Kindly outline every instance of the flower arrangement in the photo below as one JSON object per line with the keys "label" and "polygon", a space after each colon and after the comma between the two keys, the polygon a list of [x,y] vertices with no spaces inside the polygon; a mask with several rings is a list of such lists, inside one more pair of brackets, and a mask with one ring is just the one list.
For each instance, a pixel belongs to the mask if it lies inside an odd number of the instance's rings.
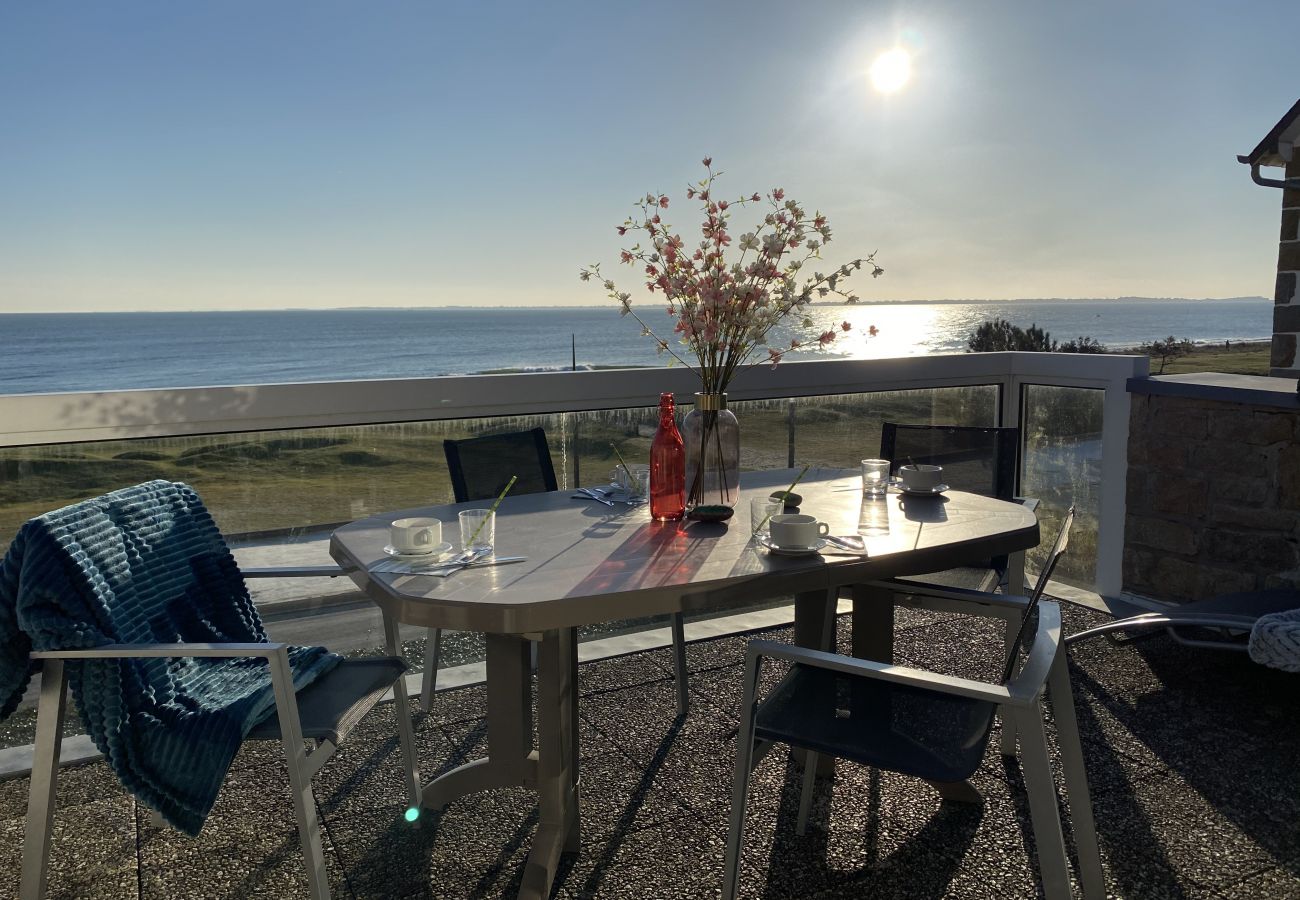
{"label": "flower arrangement", "polygon": [[[598,263],[580,270],[582,281],[597,280],[621,307],[621,315],[633,317],[659,348],[698,373],[705,393],[724,393],[739,368],[764,362],[775,366],[792,350],[826,348],[851,327],[849,321],[801,341],[797,336],[781,346],[768,345],[768,336],[778,324],[789,321],[809,331],[814,323],[803,312],[812,299],[835,294],[854,304],[859,299],[844,290],[844,283],[865,266],[874,278],[884,273],[872,255],[851,261],[827,273],[804,274],[805,265],[821,258],[821,249],[830,242],[832,233],[825,216],[815,211],[811,216],[780,188],[729,200],[715,197],[714,181],[723,173],[713,171],[711,158],[703,159],[707,177],[686,189],[687,200],[699,200],[704,217],[701,240],[692,248],[661,218],[670,205],[667,195],[650,193],[638,201],[639,211],[616,229],[620,235],[645,231],[644,241],[622,251],[621,263],[643,267],[649,292],[663,295],[679,341],[696,363],[689,362],[635,312],[629,293],[620,291],[612,279],[603,277]],[[768,209],[754,229],[741,234],[735,242],[740,256],[728,265],[726,254],[733,241],[730,223],[733,208],[766,202]]]}

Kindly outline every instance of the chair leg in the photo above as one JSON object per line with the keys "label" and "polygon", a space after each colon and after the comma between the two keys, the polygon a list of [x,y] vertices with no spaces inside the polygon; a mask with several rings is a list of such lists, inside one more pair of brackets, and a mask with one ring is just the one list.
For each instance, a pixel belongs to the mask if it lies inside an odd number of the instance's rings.
{"label": "chair leg", "polygon": [[1053,710],[1067,794],[1072,829],[1078,854],[1080,882],[1085,900],[1093,900],[1106,896],[1104,876],[1102,869],[1093,813],[1070,682],[1066,654],[1059,652],[1049,675],[1049,694]]}
{"label": "chair leg", "polygon": [[759,669],[759,657],[750,655],[747,659],[740,728],[737,737],[736,761],[733,776],[732,804],[724,867],[724,880],[722,900],[734,900],[737,892],[741,850],[743,843],[747,797],[753,760],[754,738],[754,711]]}
{"label": "chair leg", "polygon": [[819,754],[808,749],[805,757],[800,800],[796,825],[797,834],[801,836],[805,834],[810,813],[815,785],[816,772],[819,759]]}
{"label": "chair leg", "polygon": [[1032,826],[1039,862],[1040,875],[1046,900],[1069,900],[1071,893],[1068,865],[1058,809],[1056,791],[1051,772],[1041,701],[1037,701],[1029,708],[1018,708],[1015,713],[1020,737],[1022,771],[1028,796]]}
{"label": "chair leg", "polygon": [[677,694],[677,708],[678,716],[684,718],[689,710],[689,686],[684,633],[684,617],[682,612],[674,612],[671,618],[672,637]]}
{"label": "chair leg", "polygon": [[433,698],[435,691],[440,660],[441,638],[441,628],[428,628],[427,633],[424,660],[424,667],[421,684],[420,701],[421,709],[426,713],[431,711]]}
{"label": "chair leg", "polygon": [[[421,797],[422,789],[412,730],[412,720],[406,686],[405,675],[396,679],[393,685],[394,713],[398,731],[408,789],[409,806],[418,811],[421,807]],[[400,656],[401,650],[400,635],[397,622],[385,612],[383,616],[386,647],[390,655]],[[440,629],[431,629],[430,642],[436,644],[440,641]],[[433,687],[429,680],[429,671],[425,670],[426,684],[431,695]],[[438,652],[435,648],[433,677],[436,681],[436,664]],[[425,712],[430,708],[425,700]]]}
{"label": "chair leg", "polygon": [[320,837],[320,831],[310,779],[305,770],[306,752],[287,652],[283,649],[269,660],[277,710],[288,767],[291,788],[301,844],[305,861],[309,896],[314,900],[329,900],[330,893]]}
{"label": "chair leg", "polygon": [[[1014,757],[1017,752],[1017,741],[1015,717],[1006,706],[999,708],[999,718],[1001,726],[999,745],[1000,752],[1004,756]],[[1004,637],[1004,654],[1011,654],[1023,618],[1017,614],[1007,618]],[[1012,662],[1012,678],[1019,669],[1019,659]],[[1021,554],[1020,569],[1023,576],[1023,554]],[[1009,572],[1015,570],[1009,565]],[[1012,561],[1013,566],[1015,561],[1013,556]]]}
{"label": "chair leg", "polygon": [[33,764],[30,781],[29,800],[25,831],[20,897],[24,900],[41,900],[46,894],[47,868],[55,805],[56,783],[61,742],[61,731],[67,695],[63,659],[46,659],[41,667],[41,686]]}

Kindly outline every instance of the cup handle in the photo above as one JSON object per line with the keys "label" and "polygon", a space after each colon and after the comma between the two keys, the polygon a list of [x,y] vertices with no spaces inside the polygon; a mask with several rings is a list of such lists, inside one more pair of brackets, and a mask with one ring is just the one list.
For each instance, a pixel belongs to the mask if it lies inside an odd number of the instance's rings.
{"label": "cup handle", "polygon": [[818,525],[818,533],[820,537],[826,537],[829,533],[829,524],[821,521]]}

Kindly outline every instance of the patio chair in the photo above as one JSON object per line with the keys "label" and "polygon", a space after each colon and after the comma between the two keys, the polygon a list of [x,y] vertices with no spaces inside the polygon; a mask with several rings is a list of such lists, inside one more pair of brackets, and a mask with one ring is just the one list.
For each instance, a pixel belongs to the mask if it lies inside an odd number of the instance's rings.
{"label": "patio chair", "polygon": [[[539,427],[523,431],[488,435],[468,439],[443,441],[455,502],[496,499],[513,474],[519,477],[512,494],[522,494],[556,491],[558,485],[544,429]],[[685,715],[690,708],[685,651],[683,614],[679,612],[671,615],[671,624],[679,715]],[[423,677],[420,697],[422,708],[429,711],[435,690],[441,649],[441,629],[429,628],[427,635]]]}
{"label": "patio chair", "polygon": [[[735,898],[751,770],[775,741],[807,751],[797,825],[800,835],[806,829],[819,754],[825,754],[923,779],[935,786],[946,800],[975,801],[980,796],[967,781],[983,760],[995,713],[1014,722],[1021,737],[1022,764],[1044,891],[1048,900],[1070,896],[1070,878],[1044,726],[1042,696],[1050,690],[1084,896],[1099,899],[1105,892],[1065,653],[1061,649],[1061,619],[1058,605],[1040,600],[1053,568],[1066,547],[1074,510],[1070,512],[1029,598],[954,589],[948,601],[935,601],[932,608],[966,614],[999,617],[1019,626],[997,683],[989,683],[767,641],[752,641],[747,652],[723,890],[724,900]],[[761,702],[755,702],[762,663],[769,658],[791,662],[789,673]],[[1033,638],[1023,670],[1013,676],[1023,640],[1031,630]]]}
{"label": "patio chair", "polygon": [[1247,651],[1256,662],[1289,671],[1300,671],[1300,592],[1292,587],[1233,593],[1177,605],[1120,619],[1081,631],[1065,638],[1067,646],[1103,635],[1113,644],[1126,644],[1154,637],[1163,632],[1180,644],[1202,648]]}
{"label": "patio chair", "polygon": [[[899,466],[912,463],[943,466],[943,481],[952,488],[1004,500],[1015,499],[1017,462],[1020,435],[1019,428],[939,425],[908,425],[886,422],[882,426],[880,456],[891,461],[891,475],[896,475]],[[964,566],[920,576],[906,576],[892,580],[897,583],[966,588],[981,591],[990,591],[1003,582],[1007,572],[1007,557],[1001,556],[981,565]]]}
{"label": "patio chair", "polygon": [[155,814],[190,835],[198,834],[242,741],[279,739],[284,749],[311,898],[330,897],[310,780],[364,715],[391,689],[412,806],[418,806],[420,790],[403,677],[405,662],[391,657],[345,660],[318,647],[295,647],[269,641],[240,571],[198,495],[188,485],[155,480],[70,506],[29,521],[20,529],[0,567],[0,718],[15,710],[33,673],[42,676],[23,856],[21,898],[32,900],[44,896],[67,689],[70,683],[84,727],[122,783]]}

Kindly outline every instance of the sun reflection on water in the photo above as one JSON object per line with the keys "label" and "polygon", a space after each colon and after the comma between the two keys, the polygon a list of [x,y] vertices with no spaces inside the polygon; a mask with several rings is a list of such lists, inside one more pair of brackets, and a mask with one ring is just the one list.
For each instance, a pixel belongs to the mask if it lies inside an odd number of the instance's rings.
{"label": "sun reflection on water", "polygon": [[[839,336],[827,351],[819,354],[803,353],[791,354],[791,359],[836,357],[858,359],[894,358],[940,352],[961,352],[964,348],[965,334],[975,326],[966,324],[971,319],[978,325],[979,315],[973,310],[967,315],[961,315],[965,307],[955,305],[944,307],[917,304],[843,305],[811,306],[804,311],[813,324],[807,332],[815,334],[827,330],[835,330]],[[787,343],[793,331],[783,331],[772,344],[783,338]],[[840,323],[848,321],[852,327],[847,333],[840,332]],[[875,338],[868,335],[871,325],[879,329]]]}

